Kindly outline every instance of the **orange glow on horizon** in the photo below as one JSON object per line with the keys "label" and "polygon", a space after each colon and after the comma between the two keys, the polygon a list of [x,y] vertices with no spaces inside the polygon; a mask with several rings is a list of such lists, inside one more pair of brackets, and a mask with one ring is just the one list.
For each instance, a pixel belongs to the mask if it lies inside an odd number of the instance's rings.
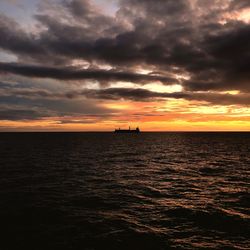
{"label": "orange glow on horizon", "polygon": [[83,124],[79,123],[73,124],[66,124],[54,123],[50,121],[41,120],[29,122],[31,121],[14,122],[2,121],[0,127],[1,131],[113,131],[114,129],[119,127],[124,128],[128,128],[128,126],[135,127],[139,126],[142,131],[250,131],[250,117],[245,117],[246,119],[237,121],[233,120],[224,120],[204,121],[200,120],[194,121],[173,120],[169,121],[165,120],[136,122],[136,121],[129,122],[123,121],[118,122],[114,121],[104,122],[100,122],[93,124]]}
{"label": "orange glow on horizon", "polygon": [[235,105],[227,106],[209,105],[205,103],[182,100],[167,100],[169,101],[153,102],[115,101],[101,102],[100,106],[114,110],[107,116],[89,116],[67,117],[51,117],[38,120],[10,121],[1,121],[0,126],[0,131],[112,131],[116,128],[120,127],[122,128],[135,127],[139,126],[142,131],[250,131],[250,108]]}

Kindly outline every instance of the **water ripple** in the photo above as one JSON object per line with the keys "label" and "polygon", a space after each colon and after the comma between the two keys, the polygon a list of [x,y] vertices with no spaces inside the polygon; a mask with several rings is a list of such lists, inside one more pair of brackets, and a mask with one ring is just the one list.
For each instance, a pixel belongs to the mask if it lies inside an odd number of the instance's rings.
{"label": "water ripple", "polygon": [[1,133],[0,138],[0,196],[0,217],[3,230],[0,249],[112,249],[155,249],[249,249],[250,201],[249,185],[250,181],[250,133],[143,133],[139,135],[118,135],[110,133],[19,133],[15,134]]}

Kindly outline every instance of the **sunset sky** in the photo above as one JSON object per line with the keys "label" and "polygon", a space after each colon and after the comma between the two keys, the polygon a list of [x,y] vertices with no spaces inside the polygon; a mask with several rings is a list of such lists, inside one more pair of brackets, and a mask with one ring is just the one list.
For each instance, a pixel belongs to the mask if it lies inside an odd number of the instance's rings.
{"label": "sunset sky", "polygon": [[250,1],[244,0],[0,0],[0,131],[111,131],[117,128],[139,127],[144,131],[250,131]]}

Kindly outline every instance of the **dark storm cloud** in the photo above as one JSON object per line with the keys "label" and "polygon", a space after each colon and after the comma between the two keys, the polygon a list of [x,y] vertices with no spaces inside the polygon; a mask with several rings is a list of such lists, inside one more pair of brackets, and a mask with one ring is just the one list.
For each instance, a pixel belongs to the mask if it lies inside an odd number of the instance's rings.
{"label": "dark storm cloud", "polygon": [[127,99],[135,101],[155,101],[161,99],[161,100],[168,99],[183,99],[192,101],[202,101],[214,104],[221,105],[234,105],[232,104],[249,105],[250,103],[250,94],[241,94],[237,95],[225,94],[210,93],[202,92],[204,93],[182,92],[166,93],[156,92],[144,89],[124,88],[108,88],[110,89],[92,90],[86,90],[79,93],[75,93],[75,96],[79,95],[83,95],[89,97],[89,98],[104,99],[112,100]]}
{"label": "dark storm cloud", "polygon": [[232,10],[237,10],[246,8],[250,8],[250,2],[246,0],[232,0],[229,8]]}
{"label": "dark storm cloud", "polygon": [[[31,98],[43,98],[47,100],[42,105],[52,105],[52,98],[73,99],[80,97],[96,99],[109,99],[113,100],[126,99],[140,101],[174,98],[180,98],[188,100],[204,101],[215,104],[227,105],[234,104],[249,105],[250,75],[249,71],[250,59],[250,27],[249,23],[237,20],[224,20],[226,16],[230,16],[231,12],[240,11],[250,6],[249,1],[239,0],[199,0],[195,1],[181,0],[118,0],[119,8],[115,17],[109,16],[104,14],[88,0],[64,0],[57,4],[53,1],[47,5],[33,17],[37,26],[32,31],[24,28],[14,20],[4,15],[0,15],[0,49],[16,55],[18,59],[16,63],[0,63],[0,71],[3,77],[10,74],[24,76],[28,78],[49,78],[61,80],[95,80],[105,83],[109,82],[124,81],[144,84],[156,81],[166,84],[180,83],[184,88],[182,93],[160,93],[143,89],[128,89],[112,88],[97,90],[62,91],[54,94],[49,89],[29,90],[11,89],[13,95]],[[71,66],[74,59],[81,59],[91,66],[87,69],[81,69]],[[157,72],[161,74],[140,74],[136,73],[137,66]],[[226,90],[240,90],[240,95],[230,95],[217,93]],[[172,77],[176,73],[187,76],[186,80],[179,81]],[[111,70],[100,69],[102,64],[111,66]],[[9,88],[3,81],[0,86],[3,90]],[[90,106],[89,113],[94,112]],[[63,108],[69,110],[64,104]],[[59,104],[54,104],[53,109]],[[1,93],[6,95],[6,91]]]}
{"label": "dark storm cloud", "polygon": [[188,90],[196,91],[203,90],[240,90],[244,92],[249,92],[250,88],[249,80],[250,78],[249,68],[250,58],[250,26],[241,24],[237,29],[228,31],[214,35],[207,35],[203,45],[210,58],[206,60],[202,61],[198,64],[190,64],[186,67],[194,74],[191,80],[185,82],[184,85]]}
{"label": "dark storm cloud", "polygon": [[[189,6],[186,1],[158,1],[123,1],[118,14],[119,20],[127,20],[131,27],[125,28],[124,24],[101,14],[95,11],[87,1],[66,1],[66,6],[73,19],[80,16],[82,21],[73,25],[68,22],[62,21],[60,17],[55,17],[50,14],[40,14],[35,16],[37,20],[47,28],[35,37],[26,33],[16,24],[14,33],[12,29],[13,23],[7,18],[2,17],[2,21],[0,25],[4,27],[4,32],[2,37],[8,37],[8,39],[1,39],[0,44],[3,48],[16,53],[22,56],[30,57],[30,60],[36,60],[43,63],[62,62],[76,58],[81,58],[89,61],[98,60],[112,64],[114,66],[131,66],[137,64],[145,63],[151,65],[161,65],[165,68],[175,66],[179,63],[186,64],[191,57],[195,59],[203,54],[196,48],[188,44],[193,33],[191,23],[185,20],[185,26],[180,24],[190,11]],[[183,18],[178,17],[183,14]]]}
{"label": "dark storm cloud", "polygon": [[217,105],[250,105],[250,94],[239,94],[235,95],[229,94],[219,94],[215,92],[208,92],[210,93],[202,92],[178,92],[168,93],[151,91],[146,89],[138,88],[107,88],[105,89],[86,89],[79,91],[74,91],[64,92],[59,93],[46,91],[37,89],[10,89],[0,92],[1,95],[7,97],[15,96],[16,97],[32,99],[37,99],[42,98],[54,100],[74,99],[85,98],[105,100],[128,100],[148,102],[153,101],[163,101],[169,99],[182,99],[192,101],[199,101],[211,103]]}
{"label": "dark storm cloud", "polygon": [[[8,118],[8,112],[9,114],[9,120],[34,120],[44,118],[52,117],[85,116],[90,116],[94,115],[98,116],[102,116],[111,114],[114,110],[97,105],[94,101],[88,100],[84,98],[80,98],[72,97],[72,93],[54,93],[49,91],[45,91],[37,89],[28,89],[8,88],[10,89],[0,90],[0,110],[2,113],[0,120],[4,120]],[[33,119],[32,114],[34,114]]]}
{"label": "dark storm cloud", "polygon": [[91,4],[91,2],[87,0],[74,0],[72,1],[63,3],[71,10],[72,13],[80,18],[91,19],[94,17],[96,17],[96,13],[97,14],[95,10]]}
{"label": "dark storm cloud", "polygon": [[[0,93],[1,97],[5,96],[14,95],[12,96],[22,97],[26,97],[35,99],[38,98],[52,98],[57,96],[53,96],[53,94],[47,90],[39,89],[30,89],[12,88],[9,87],[1,90],[0,89]],[[62,96],[56,95],[60,97]]]}
{"label": "dark storm cloud", "polygon": [[[50,112],[40,109],[34,109],[34,110],[19,108],[11,108],[11,107],[3,109],[0,106],[0,121],[2,120],[17,121],[24,121],[39,120],[49,118],[53,116],[57,116],[62,118],[58,118],[55,122],[55,123],[62,124],[71,124],[75,123],[88,124],[95,123],[102,120],[112,117],[112,113],[107,113],[101,114],[103,113],[95,114],[86,114],[82,113],[77,115],[81,118],[74,121],[72,116],[62,115],[64,114]],[[75,115],[73,114],[71,113],[71,115]]]}
{"label": "dark storm cloud", "polygon": [[[174,0],[176,1],[168,0],[120,0],[121,4],[122,3],[121,7],[122,11],[126,10],[125,12],[126,14],[130,14],[132,19],[143,16],[146,12],[147,13],[153,14],[150,16],[148,16],[149,19],[153,18],[158,17],[161,19],[169,18],[167,17],[185,13],[186,11],[190,9],[190,3],[186,0]],[[142,12],[137,13],[138,15],[134,15],[137,10],[139,10]]]}
{"label": "dark storm cloud", "polygon": [[131,72],[122,72],[111,70],[93,70],[89,69],[85,70],[80,70],[72,67],[64,68],[49,67],[43,66],[25,65],[14,63],[0,63],[0,73],[10,73],[24,76],[33,77],[46,78],[50,78],[62,80],[69,80],[92,79],[102,81],[123,81],[139,83],[146,83],[154,81],[158,81],[167,84],[172,84],[177,83],[177,80],[173,78],[163,76],[159,76],[148,74],[138,74]]}
{"label": "dark storm cloud", "polygon": [[81,95],[84,95],[90,98],[103,99],[114,100],[125,99],[137,101],[151,101],[155,99],[164,98],[185,98],[186,95],[180,92],[176,93],[161,93],[139,88],[107,88],[109,89],[91,90],[86,90],[81,92]]}
{"label": "dark storm cloud", "polygon": [[21,109],[6,109],[4,110],[0,110],[0,120],[9,120],[13,121],[24,120],[34,120],[39,119],[45,116],[48,117],[49,115],[42,112],[40,112],[35,110]]}
{"label": "dark storm cloud", "polygon": [[36,37],[30,33],[24,31],[17,22],[10,18],[0,13],[0,48],[15,53],[13,54],[22,55],[31,55],[35,56],[38,54],[46,53],[45,52],[40,44],[38,40],[36,40]]}

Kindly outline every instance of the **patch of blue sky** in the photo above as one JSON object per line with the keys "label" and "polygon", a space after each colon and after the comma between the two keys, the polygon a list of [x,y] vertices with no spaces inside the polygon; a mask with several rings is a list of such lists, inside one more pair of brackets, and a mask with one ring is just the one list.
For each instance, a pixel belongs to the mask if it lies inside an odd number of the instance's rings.
{"label": "patch of blue sky", "polygon": [[1,0],[0,3],[0,13],[12,18],[19,23],[22,27],[27,28],[31,27],[30,26],[33,21],[33,16],[36,12],[37,6],[40,1],[41,0],[11,0],[13,1],[7,0]]}
{"label": "patch of blue sky", "polygon": [[109,15],[114,16],[116,12],[118,9],[117,1],[113,0],[93,0],[93,1],[105,14]]}
{"label": "patch of blue sky", "polygon": [[17,57],[14,55],[9,53],[2,50],[0,50],[0,62],[15,62],[17,61]]}

